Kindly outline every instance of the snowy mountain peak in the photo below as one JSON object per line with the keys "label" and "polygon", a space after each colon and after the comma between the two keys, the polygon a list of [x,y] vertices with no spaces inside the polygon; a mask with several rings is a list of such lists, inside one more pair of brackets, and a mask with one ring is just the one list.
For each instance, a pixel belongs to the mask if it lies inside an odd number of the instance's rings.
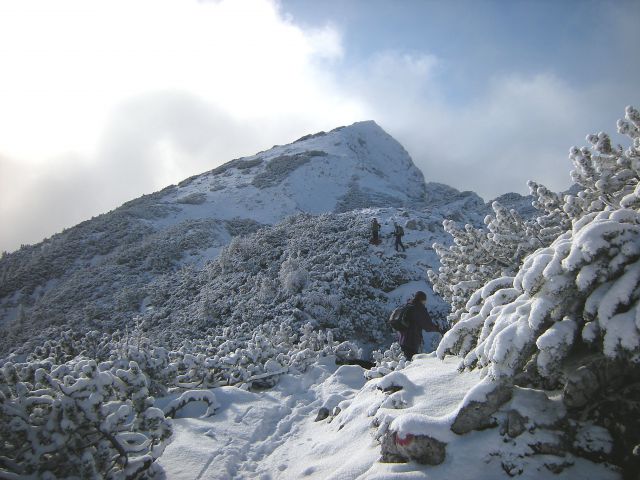
{"label": "snowy mountain peak", "polygon": [[307,135],[287,145],[279,145],[255,155],[234,160],[179,183],[177,187],[165,189],[165,194],[155,200],[175,207],[171,215],[162,222],[176,223],[185,219],[210,218],[215,211],[215,218],[226,220],[238,218],[248,219],[262,223],[275,223],[288,215],[300,212],[319,213],[348,211],[356,208],[400,206],[417,206],[425,201],[425,186],[424,177],[404,148],[373,121],[364,121],[330,131]]}

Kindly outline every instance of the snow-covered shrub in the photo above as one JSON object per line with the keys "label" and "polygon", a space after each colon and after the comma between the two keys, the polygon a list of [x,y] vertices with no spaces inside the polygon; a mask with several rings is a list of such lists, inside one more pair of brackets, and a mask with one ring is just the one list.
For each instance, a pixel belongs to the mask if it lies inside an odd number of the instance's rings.
{"label": "snow-covered shrub", "polygon": [[[178,295],[197,288],[198,277],[193,270],[182,271],[180,263],[187,251],[206,249],[227,236],[226,222],[207,219],[189,220],[161,232],[152,232],[145,222],[136,219],[128,210],[111,212],[108,221],[101,216],[48,239],[36,249],[28,249],[10,255],[0,263],[0,290],[15,291],[17,295],[0,295],[0,312],[17,307],[22,301],[28,320],[21,329],[14,328],[8,333],[6,324],[0,325],[0,356],[17,346],[24,345],[30,350],[66,329],[112,331],[130,323],[132,317],[140,312],[141,304],[152,299],[162,299],[161,303],[166,302],[168,275],[173,279],[171,287]],[[164,303],[156,313],[168,316],[177,305]],[[39,293],[32,295],[37,288]]]}
{"label": "snow-covered shrub", "polygon": [[[633,107],[626,107],[626,119],[618,122],[618,131],[632,139],[632,144],[626,151],[621,147],[613,148],[609,137],[603,133],[587,136],[592,149],[573,147],[569,155],[575,166],[571,177],[582,189],[574,195],[560,196],[533,182],[529,185],[536,198],[534,205],[545,213],[537,219],[542,243],[553,237],[566,225],[571,225],[571,230],[558,237],[549,247],[540,249],[527,257],[513,280],[508,277],[491,281],[474,293],[459,311],[460,321],[444,338],[438,349],[438,356],[449,352],[465,356],[464,364],[486,366],[494,377],[509,376],[522,369],[530,359],[535,360],[540,374],[551,379],[556,376],[563,361],[577,343],[586,342],[609,358],[631,359],[640,352],[639,325],[635,319],[640,281],[640,230],[636,199],[640,175],[640,114]],[[515,228],[517,236],[522,229]]]}
{"label": "snow-covered shrub", "polygon": [[625,113],[625,118],[618,121],[617,130],[632,142],[626,150],[621,146],[614,147],[608,134],[602,132],[587,135],[586,139],[590,147],[574,147],[570,149],[569,157],[573,164],[573,168],[570,173],[572,179],[579,188],[578,192],[562,195],[551,192],[544,186],[533,182],[529,184],[532,193],[538,197],[534,205],[546,213],[537,220],[544,229],[543,236],[549,233],[549,223],[552,230],[557,230],[558,226],[569,228],[571,220],[577,220],[588,213],[623,207],[637,209],[640,204],[638,200],[638,181],[640,177],[640,113],[633,106],[627,106]]}
{"label": "snow-covered shrub", "polygon": [[166,419],[162,411],[152,406],[153,398],[148,396],[145,377],[132,361],[128,369],[108,370],[91,360],[81,360],[56,366],[49,362],[19,364],[5,363],[0,370],[0,442],[2,446],[2,460],[0,464],[0,475],[10,478],[36,477],[41,478],[138,478],[153,469],[155,460],[161,455],[172,432],[171,422]]}
{"label": "snow-covered shrub", "polygon": [[640,112],[629,105],[625,112],[625,118],[618,121],[617,129],[619,133],[628,137],[631,141],[629,148],[624,150],[622,146],[614,147],[609,136],[602,132],[588,135],[587,140],[592,147],[572,147],[569,155],[575,167],[571,172],[572,180],[584,189],[576,195],[571,195],[566,198],[564,209],[574,220],[586,214],[603,210],[607,208],[617,208],[621,207],[638,208],[637,192],[638,182],[640,178]]}
{"label": "snow-covered shrub", "polygon": [[264,160],[260,157],[252,159],[247,159],[243,158],[235,159],[217,167],[211,170],[210,172],[213,176],[224,174],[230,170],[235,168],[239,170],[246,170],[258,166],[263,163]]}
{"label": "snow-covered shrub", "polygon": [[301,292],[308,282],[308,272],[302,267],[297,259],[293,257],[290,257],[282,263],[279,273],[279,278],[283,289],[289,294],[293,294]]}
{"label": "snow-covered shrub", "polygon": [[403,369],[406,364],[406,359],[399,344],[395,341],[386,351],[382,352],[378,350],[371,353],[375,363],[375,366],[365,372],[364,374],[366,378],[370,379],[382,377],[394,371]]}
{"label": "snow-covered shrub", "polygon": [[212,318],[220,327],[247,322],[251,329],[275,317],[287,318],[299,327],[311,321],[318,328],[330,328],[338,340],[357,338],[366,341],[383,342],[391,333],[385,323],[388,313],[386,293],[409,281],[422,279],[425,271],[417,268],[410,270],[400,257],[392,256],[381,261],[372,255],[368,241],[369,217],[358,213],[313,216],[304,214],[288,218],[280,224],[262,229],[250,236],[234,239],[218,258],[206,265],[201,275],[200,288],[185,304],[183,312],[177,313],[183,326],[193,325],[196,317],[203,318],[204,325]]}
{"label": "snow-covered shrub", "polygon": [[537,235],[543,245],[548,245],[560,235],[571,229],[571,218],[568,213],[564,211],[565,201],[565,195],[557,192],[553,192],[543,185],[533,181],[529,181],[528,184],[531,194],[534,198],[532,205],[537,209],[538,214],[535,220],[537,224]]}
{"label": "snow-covered shrub", "polygon": [[[162,395],[174,390],[185,390],[211,388],[226,385],[250,385],[258,378],[264,386],[267,381],[275,383],[279,375],[288,372],[296,373],[304,371],[321,356],[335,356],[339,362],[361,358],[362,351],[352,342],[340,342],[335,340],[331,331],[317,330],[313,323],[307,323],[297,330],[292,327],[289,319],[284,318],[268,321],[252,329],[248,323],[225,328],[220,334],[185,340],[177,350],[169,350],[155,344],[136,330],[130,333],[99,334],[91,331],[86,337],[68,332],[58,341],[54,340],[47,342],[46,347],[38,347],[29,355],[27,365],[45,362],[53,365],[59,364],[56,359],[62,359],[66,362],[74,362],[83,355],[92,354],[92,358],[98,362],[101,369],[115,372],[131,392],[132,398],[138,395],[145,398],[151,394]],[[122,373],[134,369],[136,377]],[[139,322],[138,328],[145,323]]]}
{"label": "snow-covered shrub", "polygon": [[190,403],[195,402],[203,402],[207,405],[207,409],[202,418],[213,415],[216,409],[220,406],[213,392],[209,390],[190,390],[185,392],[184,392],[178,397],[171,401],[163,410],[164,415],[171,418],[175,417],[176,413]]}
{"label": "snow-covered shrub", "polygon": [[207,197],[205,193],[199,192],[195,192],[182,197],[176,199],[177,203],[186,204],[196,205],[205,203]]}
{"label": "snow-covered shrub", "polygon": [[[544,377],[553,377],[580,338],[607,357],[631,360],[640,354],[640,332],[638,302],[640,295],[640,214],[630,208],[608,211],[588,214],[574,224],[572,231],[562,235],[548,247],[529,256],[511,284],[495,291],[491,284],[473,296],[460,320],[444,337],[438,349],[439,357],[449,353],[465,355],[464,364],[470,366],[484,366],[493,378],[510,377],[522,369],[532,357],[536,360],[539,373]],[[492,285],[504,287],[503,279]]]}
{"label": "snow-covered shrub", "polygon": [[464,308],[472,293],[492,279],[503,276],[514,275],[524,258],[535,249],[545,246],[553,240],[549,234],[542,237],[540,224],[534,219],[523,219],[514,209],[508,210],[497,202],[493,202],[492,207],[495,214],[485,217],[486,228],[476,228],[468,223],[462,229],[450,220],[445,220],[443,224],[445,231],[453,237],[453,244],[449,246],[435,243],[433,247],[440,259],[440,266],[438,272],[429,269],[428,275],[435,291],[451,304],[451,313],[447,319],[452,325],[459,320]]}
{"label": "snow-covered shrub", "polygon": [[440,257],[441,265],[438,273],[430,270],[429,275],[435,291],[452,304],[452,314],[448,317],[451,323],[457,322],[464,313],[466,304],[473,292],[492,279],[502,276],[515,274],[525,257],[538,248],[545,247],[561,234],[571,228],[571,223],[590,213],[619,208],[638,208],[640,204],[640,114],[634,107],[627,107],[625,119],[618,122],[618,131],[632,140],[631,146],[625,150],[621,146],[614,148],[608,135],[602,132],[586,136],[591,147],[571,147],[570,158],[574,166],[570,176],[579,188],[578,192],[565,195],[555,193],[535,182],[529,182],[529,187],[534,198],[533,205],[540,213],[536,219],[522,220],[515,211],[508,211],[497,203],[493,203],[494,215],[485,219],[487,230],[465,225],[463,230],[450,221],[444,223],[445,230],[453,236],[453,245],[449,247],[437,244],[434,248]]}

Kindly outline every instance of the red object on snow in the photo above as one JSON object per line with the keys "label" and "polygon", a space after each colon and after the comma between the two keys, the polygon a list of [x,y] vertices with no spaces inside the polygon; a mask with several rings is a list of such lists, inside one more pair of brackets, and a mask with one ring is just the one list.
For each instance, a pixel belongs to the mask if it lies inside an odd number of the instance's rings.
{"label": "red object on snow", "polygon": [[407,434],[405,438],[401,438],[396,431],[395,436],[395,443],[400,446],[406,446],[412,442],[415,436],[411,434]]}

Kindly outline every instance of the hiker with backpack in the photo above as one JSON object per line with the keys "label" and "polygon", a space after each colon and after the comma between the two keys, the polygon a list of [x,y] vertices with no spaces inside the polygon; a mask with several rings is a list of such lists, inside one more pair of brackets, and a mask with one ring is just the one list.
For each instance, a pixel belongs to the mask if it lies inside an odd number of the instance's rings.
{"label": "hiker with backpack", "polygon": [[379,237],[379,233],[382,226],[378,223],[377,218],[373,218],[372,222],[371,227],[372,238],[371,243],[377,245],[380,243]]}
{"label": "hiker with backpack", "polygon": [[404,235],[404,231],[403,227],[394,222],[395,249],[397,251],[399,251],[400,246],[401,247],[403,252],[406,250],[402,242],[402,238]]}
{"label": "hiker with backpack", "polygon": [[421,350],[423,341],[422,330],[429,332],[440,332],[440,329],[433,322],[426,308],[427,297],[425,292],[419,290],[408,303],[395,309],[391,315],[389,323],[392,327],[399,332],[399,337],[398,341],[407,360],[411,360],[413,356]]}

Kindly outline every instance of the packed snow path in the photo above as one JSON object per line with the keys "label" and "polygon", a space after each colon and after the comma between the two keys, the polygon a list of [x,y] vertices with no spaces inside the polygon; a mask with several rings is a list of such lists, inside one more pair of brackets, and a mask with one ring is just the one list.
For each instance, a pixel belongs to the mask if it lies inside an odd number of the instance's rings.
{"label": "packed snow path", "polygon": [[[376,474],[423,469],[415,464],[401,465],[379,464],[380,448],[373,436],[376,429],[371,427],[371,408],[376,404],[378,409],[387,396],[378,390],[362,389],[366,381],[363,368],[356,366],[335,366],[328,357],[325,362],[317,364],[302,376],[285,375],[275,388],[261,392],[248,392],[231,386],[213,390],[221,406],[213,417],[197,418],[204,413],[204,406],[190,406],[174,420],[175,438],[159,461],[169,479],[270,479],[283,478],[345,479],[368,478]],[[456,367],[458,360],[450,359],[443,362],[425,354],[402,372],[417,386],[416,395],[429,391],[429,395],[420,395],[420,411],[436,416],[446,414],[454,408],[470,387],[479,381],[476,373],[457,374]],[[323,406],[332,409],[339,404],[342,410],[329,424],[328,420],[314,422],[318,410]]]}

